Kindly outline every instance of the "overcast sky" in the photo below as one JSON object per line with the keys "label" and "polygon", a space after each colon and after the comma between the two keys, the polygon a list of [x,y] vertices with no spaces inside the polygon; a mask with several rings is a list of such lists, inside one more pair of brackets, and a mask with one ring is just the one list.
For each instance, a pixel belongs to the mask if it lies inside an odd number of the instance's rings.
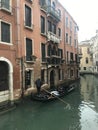
{"label": "overcast sky", "polygon": [[65,8],[73,18],[75,20],[79,27],[79,31],[78,36],[79,42],[81,41],[88,40],[92,37],[96,35],[96,29],[98,29],[98,0],[59,0],[59,1]]}

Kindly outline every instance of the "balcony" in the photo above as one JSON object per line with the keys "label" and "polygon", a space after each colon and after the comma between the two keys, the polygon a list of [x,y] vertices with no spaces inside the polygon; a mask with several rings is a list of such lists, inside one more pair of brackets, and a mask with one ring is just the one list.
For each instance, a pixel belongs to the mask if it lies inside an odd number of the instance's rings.
{"label": "balcony", "polygon": [[47,65],[54,66],[58,66],[63,63],[63,61],[61,57],[54,55],[56,56],[53,55],[51,56],[47,56],[46,58],[42,59],[42,63],[47,63]]}
{"label": "balcony", "polygon": [[66,63],[69,65],[79,65],[80,63],[80,61],[76,61],[73,60],[69,61]]}
{"label": "balcony", "polygon": [[61,20],[61,16],[57,10],[50,6],[47,6],[47,16],[52,18],[53,19],[57,22],[59,22]]}
{"label": "balcony", "polygon": [[32,56],[26,56],[24,57],[24,61],[27,63],[34,63],[36,60],[36,56],[30,55]]}
{"label": "balcony", "polygon": [[48,32],[47,35],[48,41],[51,41],[58,44],[60,43],[60,38],[59,38],[54,34],[52,32]]}
{"label": "balcony", "polygon": [[61,20],[61,16],[58,11],[59,10],[54,9],[52,6],[48,6],[45,4],[43,5],[41,5],[41,9],[45,11],[47,13],[47,17],[51,17],[54,21],[59,22]]}

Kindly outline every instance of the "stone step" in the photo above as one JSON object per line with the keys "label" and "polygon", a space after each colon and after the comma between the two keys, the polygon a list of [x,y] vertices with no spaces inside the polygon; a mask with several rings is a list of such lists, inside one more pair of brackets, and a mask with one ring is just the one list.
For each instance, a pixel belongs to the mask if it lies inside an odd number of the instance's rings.
{"label": "stone step", "polygon": [[15,104],[11,104],[11,102],[10,101],[7,101],[0,103],[0,114],[2,114],[12,110],[16,108]]}

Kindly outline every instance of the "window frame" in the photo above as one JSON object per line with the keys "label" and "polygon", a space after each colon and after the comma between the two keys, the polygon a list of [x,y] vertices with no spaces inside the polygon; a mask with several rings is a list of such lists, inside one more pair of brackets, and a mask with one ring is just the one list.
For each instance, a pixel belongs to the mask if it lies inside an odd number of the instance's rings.
{"label": "window frame", "polygon": [[[9,5],[9,9],[3,6],[2,5],[2,0],[0,0],[0,9],[4,10],[10,13],[12,12],[12,0],[9,0]],[[7,0],[7,1],[8,1],[8,0]]]}
{"label": "window frame", "polygon": [[[33,17],[32,14],[33,16],[32,8],[26,4],[24,4],[24,24],[25,28],[33,30],[33,26],[32,17]],[[26,7],[30,9],[31,11],[31,26],[26,25]]]}
{"label": "window frame", "polygon": [[67,29],[69,25],[69,21],[67,16],[66,18],[66,25]]}
{"label": "window frame", "polygon": [[[45,34],[46,31],[44,30],[47,29],[45,28],[45,17],[41,15],[40,18],[41,20],[40,21],[41,30],[40,30],[41,31],[41,34]],[[42,23],[42,20],[43,20],[43,23]],[[42,25],[42,24],[44,24]],[[43,25],[44,25],[44,26]]]}
{"label": "window frame", "polygon": [[27,47],[26,49],[27,42],[26,41],[27,39],[32,41],[32,52],[31,56],[32,56],[34,51],[33,50],[33,40],[27,37],[25,39],[25,50],[26,62],[33,62],[35,60],[30,59],[32,60],[27,60]]}
{"label": "window frame", "polygon": [[69,41],[67,40],[69,40],[68,33],[66,33],[66,43],[68,44]]}
{"label": "window frame", "polygon": [[8,22],[1,20],[0,21],[0,29],[1,29],[1,23],[3,22],[4,23],[10,25],[10,31],[9,29],[10,33],[10,42],[3,42],[1,39],[2,30],[1,30],[0,31],[0,44],[3,44],[12,45],[12,24]]}

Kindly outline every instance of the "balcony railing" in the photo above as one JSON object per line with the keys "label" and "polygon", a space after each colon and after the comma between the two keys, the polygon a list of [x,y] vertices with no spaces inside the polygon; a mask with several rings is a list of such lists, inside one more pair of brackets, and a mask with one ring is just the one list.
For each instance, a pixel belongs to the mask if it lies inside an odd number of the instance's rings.
{"label": "balcony railing", "polygon": [[52,57],[47,57],[42,59],[42,62],[47,63],[49,65],[54,65],[52,66],[57,65],[57,66],[63,63],[63,61],[61,57],[57,56],[50,56]]}
{"label": "balcony railing", "polygon": [[58,22],[61,20],[61,16],[58,10],[57,10],[51,6],[47,6],[46,4],[42,5],[41,4],[41,8],[46,11],[48,17],[53,17],[51,18]]}
{"label": "balcony railing", "polygon": [[70,65],[75,65],[81,63],[78,61],[70,60],[72,61],[67,61],[67,64]]}
{"label": "balcony railing", "polygon": [[60,21],[61,20],[61,16],[57,10],[50,6],[48,6],[47,9],[47,15],[50,16],[54,17],[57,21]]}
{"label": "balcony railing", "polygon": [[55,43],[60,43],[60,38],[59,38],[54,34],[52,32],[48,32],[47,35],[47,37],[49,41],[53,41]]}
{"label": "balcony railing", "polygon": [[24,61],[30,63],[31,62],[32,63],[36,61],[36,56],[31,56],[33,55],[29,56],[25,56],[24,58]]}

